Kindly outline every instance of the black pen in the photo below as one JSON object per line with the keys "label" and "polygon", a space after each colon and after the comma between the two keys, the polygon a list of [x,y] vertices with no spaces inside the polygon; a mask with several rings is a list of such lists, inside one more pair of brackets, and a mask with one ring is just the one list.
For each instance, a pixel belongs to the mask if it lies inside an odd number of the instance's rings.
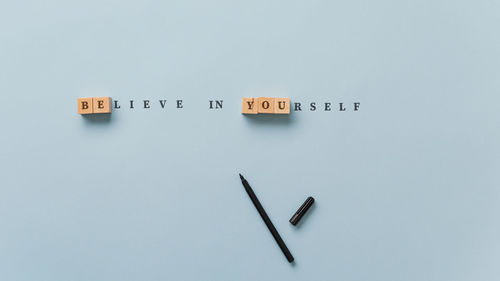
{"label": "black pen", "polygon": [[252,189],[244,177],[239,173],[240,178],[245,189],[254,205],[258,211],[263,220],[279,246],[290,264],[294,261],[294,257],[292,255],[284,242],[268,216]]}

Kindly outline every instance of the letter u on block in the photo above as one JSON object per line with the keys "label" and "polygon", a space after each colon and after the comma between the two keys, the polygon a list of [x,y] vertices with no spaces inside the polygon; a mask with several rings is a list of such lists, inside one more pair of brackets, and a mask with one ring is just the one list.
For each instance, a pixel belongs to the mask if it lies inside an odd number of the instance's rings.
{"label": "letter u on block", "polygon": [[277,114],[290,114],[290,98],[275,98],[274,113]]}

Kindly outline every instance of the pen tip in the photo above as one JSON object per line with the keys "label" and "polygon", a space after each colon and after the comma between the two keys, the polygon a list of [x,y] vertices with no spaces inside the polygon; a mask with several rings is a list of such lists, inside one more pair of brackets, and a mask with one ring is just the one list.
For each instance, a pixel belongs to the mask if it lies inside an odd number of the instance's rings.
{"label": "pen tip", "polygon": [[240,174],[242,173],[239,173],[240,179],[243,180],[245,178]]}

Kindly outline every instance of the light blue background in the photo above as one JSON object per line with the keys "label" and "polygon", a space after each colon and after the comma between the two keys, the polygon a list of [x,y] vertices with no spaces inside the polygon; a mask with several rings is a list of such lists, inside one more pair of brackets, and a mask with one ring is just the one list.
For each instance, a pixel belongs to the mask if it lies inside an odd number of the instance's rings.
{"label": "light blue background", "polygon": [[[4,1],[0,2],[0,280],[395,280],[500,280],[500,175],[500,97],[500,3],[496,1],[399,1]],[[290,96],[294,102],[361,102],[360,112],[298,112],[286,117],[245,117],[240,114],[241,96]],[[119,101],[167,98],[167,109],[162,111],[154,100],[151,109],[116,110],[109,121],[84,118],[76,114],[76,97],[108,95]],[[246,176],[297,260],[294,266],[288,264],[241,186],[238,171]],[[318,202],[299,228],[292,227],[287,220],[309,194]],[[209,99],[224,99],[224,110],[208,111]],[[184,99],[184,110],[175,110],[175,99]]]}

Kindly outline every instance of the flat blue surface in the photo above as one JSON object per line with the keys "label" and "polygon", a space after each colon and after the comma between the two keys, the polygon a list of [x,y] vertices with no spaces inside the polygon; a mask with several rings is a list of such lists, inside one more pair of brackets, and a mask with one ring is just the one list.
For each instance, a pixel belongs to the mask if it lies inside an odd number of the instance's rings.
{"label": "flat blue surface", "polygon": [[[2,1],[0,9],[0,280],[92,280],[375,280],[500,281],[500,125],[500,5],[498,1],[390,1],[257,1]],[[245,117],[240,114],[242,96],[286,96],[297,102],[362,103],[358,112],[295,111],[288,117]],[[124,104],[129,100],[152,99],[151,110],[120,108],[107,120],[76,115],[76,97],[109,95]],[[288,264],[240,184],[238,172],[246,176],[295,257],[295,265]],[[299,228],[292,227],[287,220],[309,194],[318,200]],[[224,99],[223,110],[208,110],[208,100]],[[167,99],[166,109],[160,109],[157,99]],[[175,109],[176,99],[183,99],[184,109]]]}

